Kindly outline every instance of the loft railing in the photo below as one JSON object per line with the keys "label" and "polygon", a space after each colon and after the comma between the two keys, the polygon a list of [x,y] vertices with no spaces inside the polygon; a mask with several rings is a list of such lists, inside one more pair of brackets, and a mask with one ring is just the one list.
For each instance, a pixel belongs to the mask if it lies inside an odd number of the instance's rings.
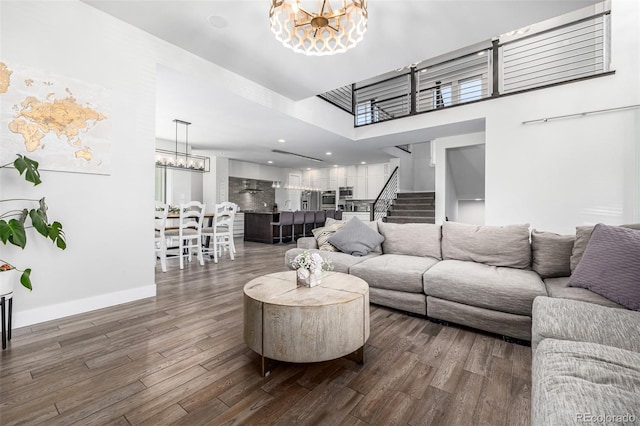
{"label": "loft railing", "polygon": [[353,115],[355,127],[371,124],[505,95],[536,89],[610,73],[610,2],[606,1],[600,4],[520,30],[504,34],[461,56],[439,61],[427,61],[411,66],[405,71],[372,83],[357,83],[324,93],[319,96]]}
{"label": "loft railing", "polygon": [[399,186],[398,167],[395,168],[385,184],[383,188],[374,202],[371,207],[370,220],[373,221],[386,217],[388,211],[396,197],[398,192]]}

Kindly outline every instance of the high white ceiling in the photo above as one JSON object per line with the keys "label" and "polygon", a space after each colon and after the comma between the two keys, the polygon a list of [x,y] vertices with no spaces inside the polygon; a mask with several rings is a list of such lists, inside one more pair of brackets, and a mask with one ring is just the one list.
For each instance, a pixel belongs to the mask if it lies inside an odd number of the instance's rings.
{"label": "high white ceiling", "polygon": [[[300,100],[348,84],[370,78],[418,61],[428,59],[484,41],[503,33],[597,3],[593,0],[441,0],[368,0],[369,21],[364,40],[352,50],[335,56],[311,57],[296,53],[282,46],[271,33],[268,22],[269,0],[210,0],[188,1],[153,0],[84,0],[90,5],[293,100]],[[196,147],[213,150],[229,157],[265,164],[270,160],[281,167],[319,167],[316,163],[271,153],[271,149],[286,150],[327,160],[325,165],[384,161],[389,155],[379,149],[398,144],[401,139],[411,142],[425,141],[425,135],[399,135],[376,139],[375,144],[360,143],[253,102],[237,95],[166,68],[158,67],[156,137],[175,141],[174,118],[190,121],[189,142]],[[315,9],[317,1],[311,1],[309,9]],[[276,141],[283,137],[288,140],[283,145]],[[326,150],[334,154],[330,157],[325,155]]]}

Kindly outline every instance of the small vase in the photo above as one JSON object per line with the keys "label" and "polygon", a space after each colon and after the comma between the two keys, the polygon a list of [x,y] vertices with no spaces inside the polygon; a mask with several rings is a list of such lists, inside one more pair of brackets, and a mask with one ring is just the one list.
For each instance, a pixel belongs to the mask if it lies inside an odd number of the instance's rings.
{"label": "small vase", "polygon": [[309,271],[301,269],[298,269],[296,274],[297,286],[311,287],[318,286],[321,282],[321,273],[309,273]]}

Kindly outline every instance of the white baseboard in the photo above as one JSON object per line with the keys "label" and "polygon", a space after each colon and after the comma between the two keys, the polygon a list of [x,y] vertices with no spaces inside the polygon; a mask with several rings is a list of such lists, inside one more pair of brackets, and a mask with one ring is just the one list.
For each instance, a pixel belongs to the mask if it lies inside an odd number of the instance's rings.
{"label": "white baseboard", "polygon": [[12,328],[18,328],[33,325],[39,323],[95,310],[154,296],[156,295],[156,285],[148,285],[150,286],[141,287],[123,291],[101,295],[43,307],[19,312],[14,312]]}

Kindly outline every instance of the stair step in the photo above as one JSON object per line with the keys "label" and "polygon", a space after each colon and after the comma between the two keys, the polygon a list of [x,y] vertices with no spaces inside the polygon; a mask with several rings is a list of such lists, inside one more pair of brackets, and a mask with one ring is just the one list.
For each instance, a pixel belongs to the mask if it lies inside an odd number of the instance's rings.
{"label": "stair step", "polygon": [[407,199],[410,198],[431,198],[431,199],[435,198],[435,192],[412,192],[410,193],[397,193],[397,198]]}
{"label": "stair step", "polygon": [[388,216],[392,216],[421,217],[435,217],[435,209],[423,210],[395,210],[393,209],[388,211]]}
{"label": "stair step", "polygon": [[427,218],[423,217],[414,217],[394,216],[386,216],[386,222],[391,223],[435,223],[435,218],[431,217]]}
{"label": "stair step", "polygon": [[401,205],[408,204],[434,204],[435,200],[433,198],[429,198],[421,197],[423,198],[415,197],[413,198],[398,198],[394,200],[394,204],[403,204]]}
{"label": "stair step", "polygon": [[395,203],[392,205],[392,209],[397,210],[432,210],[435,208],[434,203]]}

